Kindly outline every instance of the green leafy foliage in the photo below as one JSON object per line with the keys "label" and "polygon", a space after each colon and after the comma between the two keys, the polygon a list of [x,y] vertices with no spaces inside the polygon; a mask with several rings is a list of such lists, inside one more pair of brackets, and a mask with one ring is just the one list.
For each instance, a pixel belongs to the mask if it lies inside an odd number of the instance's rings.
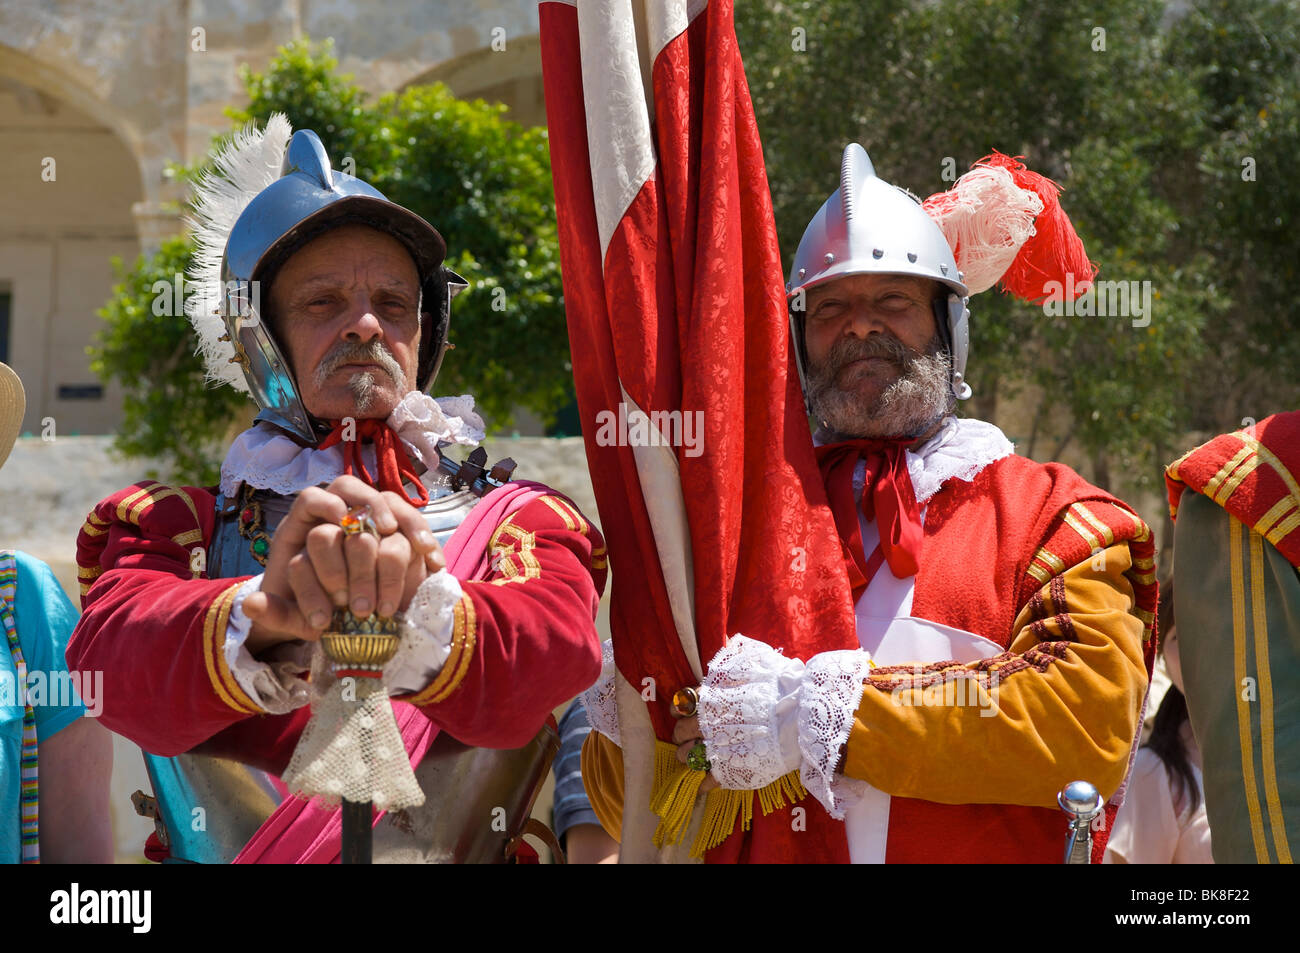
{"label": "green leafy foliage", "polygon": [[[1263,373],[1260,366],[1294,367],[1300,354],[1293,243],[1286,234],[1300,215],[1300,181],[1285,172],[1300,152],[1300,11],[1273,0],[1196,0],[1181,13],[1162,0],[933,0],[781,0],[737,5],[736,23],[764,145],[781,243],[789,263],[806,223],[835,186],[840,151],[848,140],[863,142],[882,177],[924,196],[951,186],[951,176],[994,149],[1017,156],[1064,187],[1062,201],[1100,269],[1099,280],[1150,282],[1152,318],[1144,328],[1123,317],[1055,316],[991,290],[972,300],[971,412],[996,421],[1016,396],[1032,395],[1033,419],[1017,437],[1023,451],[1054,457],[1070,446],[1086,455],[1098,483],[1151,488],[1192,427],[1220,430],[1300,404],[1300,383],[1293,374]],[[1252,188],[1240,178],[1245,155],[1255,155],[1259,180]]]}
{"label": "green leafy foliage", "polygon": [[[1244,417],[1261,418],[1271,413],[1300,406],[1300,380],[1293,370],[1300,365],[1300,299],[1295,295],[1298,275],[1294,225],[1300,218],[1300,180],[1296,174],[1296,159],[1300,154],[1300,9],[1295,4],[1268,0],[1200,0],[1171,35],[1170,54],[1174,66],[1193,79],[1201,93],[1210,133],[1196,145],[1196,182],[1185,203],[1194,241],[1214,258],[1213,277],[1230,303],[1224,314],[1206,326],[1204,359],[1195,366],[1186,384],[1195,426],[1211,432],[1240,426]],[[1218,400],[1195,400],[1196,393],[1218,395]]]}
{"label": "green leafy foliage", "polygon": [[[219,441],[231,421],[247,402],[247,398],[228,388],[207,387],[201,361],[195,354],[194,336],[183,309],[183,286],[177,283],[190,264],[192,247],[186,238],[173,238],[163,243],[158,253],[148,258],[142,256],[129,269],[117,258],[114,266],[118,281],[107,304],[98,313],[104,323],[97,346],[92,349],[91,369],[103,379],[115,378],[124,389],[124,416],[115,438],[115,449],[128,456],[166,457],[170,477],[196,485],[215,484],[224,450]],[[160,475],[155,469],[147,474],[155,479]]]}

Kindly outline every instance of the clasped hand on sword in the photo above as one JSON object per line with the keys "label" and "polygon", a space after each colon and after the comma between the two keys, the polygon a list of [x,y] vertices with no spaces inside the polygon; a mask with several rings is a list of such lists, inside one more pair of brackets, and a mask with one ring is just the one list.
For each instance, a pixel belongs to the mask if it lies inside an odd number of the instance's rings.
{"label": "clasped hand on sword", "polygon": [[[376,490],[354,476],[342,475],[325,488],[311,487],[302,491],[274,533],[261,587],[245,599],[243,609],[253,623],[246,645],[254,655],[278,643],[296,640],[317,641],[329,624],[334,608],[348,608],[361,619],[376,611],[385,617],[406,609],[423,579],[445,567],[445,558],[422,513],[394,492]],[[375,532],[345,533],[342,523],[351,508],[368,507]]]}

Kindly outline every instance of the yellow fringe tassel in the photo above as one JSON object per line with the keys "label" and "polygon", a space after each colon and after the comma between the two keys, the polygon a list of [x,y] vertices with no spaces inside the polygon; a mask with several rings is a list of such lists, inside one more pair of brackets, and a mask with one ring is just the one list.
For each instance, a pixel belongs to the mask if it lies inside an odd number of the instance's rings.
{"label": "yellow fringe tassel", "polygon": [[[732,790],[717,788],[707,793],[704,816],[699,832],[692,845],[690,857],[697,858],[722,843],[735,831],[739,819],[742,830],[749,831],[752,823],[754,794],[758,795],[761,812],[766,816],[806,797],[808,792],[799,780],[798,771],[793,771],[758,790]],[[661,819],[653,838],[654,847],[661,848],[665,843],[678,844],[682,842],[706,772],[693,770],[676,759],[677,746],[667,742],[656,741],[654,780],[650,808]]]}
{"label": "yellow fringe tassel", "polygon": [[660,819],[653,838],[655,848],[662,848],[665,843],[678,844],[683,840],[700,787],[707,772],[693,770],[676,759],[677,746],[659,740],[656,745],[655,769],[650,808]]}

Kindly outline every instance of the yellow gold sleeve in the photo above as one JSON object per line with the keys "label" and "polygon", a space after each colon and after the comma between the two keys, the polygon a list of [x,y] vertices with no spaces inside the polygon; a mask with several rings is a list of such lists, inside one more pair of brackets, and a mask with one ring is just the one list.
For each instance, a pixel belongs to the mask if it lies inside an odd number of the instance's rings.
{"label": "yellow gold sleeve", "polygon": [[624,766],[621,748],[599,732],[592,730],[585,739],[581,753],[581,768],[584,785],[593,810],[605,831],[614,839],[621,842],[621,832],[624,797]]}
{"label": "yellow gold sleeve", "polygon": [[1147,684],[1143,653],[1143,622],[1136,614],[1133,587],[1126,576],[1133,562],[1126,544],[1117,544],[1049,580],[1016,617],[1009,651],[975,663],[944,662],[880,668],[870,675],[851,730],[842,767],[845,774],[864,780],[890,794],[952,804],[995,803],[1056,807],[1056,792],[1071,780],[1088,779],[1107,799],[1117,790],[1125,774]]}

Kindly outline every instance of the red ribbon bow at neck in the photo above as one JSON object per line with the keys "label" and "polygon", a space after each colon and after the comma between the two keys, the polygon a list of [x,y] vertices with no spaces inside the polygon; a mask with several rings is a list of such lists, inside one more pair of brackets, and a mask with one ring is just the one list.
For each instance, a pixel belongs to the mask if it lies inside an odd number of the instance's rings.
{"label": "red ribbon bow at neck", "polygon": [[[906,464],[906,446],[913,441],[909,438],[849,440],[814,448],[842,546],[855,604],[883,561],[887,563],[895,577],[902,579],[917,574],[923,537],[920,509]],[[881,542],[868,560],[865,554],[858,518],[859,509],[868,521],[877,520]],[[866,460],[865,481],[859,508],[854,502],[853,475],[858,459]]]}
{"label": "red ribbon bow at neck", "polygon": [[[377,418],[349,419],[355,427],[352,440],[344,440],[345,421],[328,422],[334,424],[329,434],[319,446],[322,450],[340,444],[344,447],[344,474],[357,476],[370,486],[382,491],[387,490],[397,493],[413,506],[422,506],[429,502],[428,491],[419,478],[409,455],[394,431],[384,420]],[[374,478],[366,468],[361,453],[361,444],[367,439],[371,440],[375,447],[378,475]],[[402,483],[407,478],[417,489],[418,495],[414,498],[407,493]]]}

